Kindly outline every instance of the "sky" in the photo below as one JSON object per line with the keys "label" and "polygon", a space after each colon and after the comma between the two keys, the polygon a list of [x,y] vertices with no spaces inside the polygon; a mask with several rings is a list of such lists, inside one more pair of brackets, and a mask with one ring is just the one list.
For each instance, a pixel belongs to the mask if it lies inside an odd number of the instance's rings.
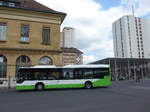
{"label": "sky", "polygon": [[150,0],[35,0],[45,5],[50,8],[54,9],[54,10],[67,13],[67,15],[64,21],[61,26],[61,30],[64,27],[73,27],[75,30],[75,47],[79,49],[84,53],[83,56],[83,60],[85,64],[93,62],[102,59],[110,57],[114,57],[113,48],[112,24],[114,22],[124,15],[131,15],[132,13],[131,7],[134,6],[135,12],[135,16],[138,17],[150,18],[150,10],[149,3],[150,5]]}

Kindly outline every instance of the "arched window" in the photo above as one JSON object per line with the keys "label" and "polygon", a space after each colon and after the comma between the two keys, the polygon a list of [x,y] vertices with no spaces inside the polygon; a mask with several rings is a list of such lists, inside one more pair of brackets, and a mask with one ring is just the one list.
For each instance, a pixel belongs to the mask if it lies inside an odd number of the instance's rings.
{"label": "arched window", "polygon": [[47,56],[42,57],[39,61],[39,65],[52,65],[53,63],[51,58]]}
{"label": "arched window", "polygon": [[5,78],[7,74],[7,58],[5,56],[1,55],[0,56],[0,78]]}
{"label": "arched window", "polygon": [[20,56],[19,56],[16,61],[16,73],[18,69],[20,67],[30,67],[31,65],[31,61],[29,57],[24,55]]}

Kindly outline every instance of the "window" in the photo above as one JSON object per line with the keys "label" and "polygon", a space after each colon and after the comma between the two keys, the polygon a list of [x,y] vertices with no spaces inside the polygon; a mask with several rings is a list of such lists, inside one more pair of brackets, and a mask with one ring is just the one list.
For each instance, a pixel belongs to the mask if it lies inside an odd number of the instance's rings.
{"label": "window", "polygon": [[94,72],[94,78],[104,78],[104,76],[109,75],[109,69],[103,68],[99,69],[95,69]]}
{"label": "window", "polygon": [[33,74],[32,75],[34,76],[34,80],[46,80],[47,78],[47,73],[46,72],[42,72],[41,70],[41,72],[37,70],[38,71],[33,71]]}
{"label": "window", "polygon": [[136,25],[137,27],[137,23],[136,21]]}
{"label": "window", "polygon": [[0,40],[6,40],[6,37],[7,27],[6,23],[0,23]]}
{"label": "window", "polygon": [[21,40],[19,41],[24,42],[29,42],[29,25],[21,25]]}
{"label": "window", "polygon": [[82,79],[83,77],[83,73],[84,73],[82,69],[82,71],[79,69],[80,70],[76,69],[74,71],[74,79]]}
{"label": "window", "polygon": [[46,56],[45,56],[41,58],[39,62],[39,65],[52,65],[52,59]]}
{"label": "window", "polygon": [[22,76],[22,80],[56,80],[63,79],[63,77],[61,69],[31,69],[33,68],[29,69],[25,70],[27,69],[20,69],[17,77],[19,77],[21,79]]}
{"label": "window", "polygon": [[72,71],[68,71],[64,72],[63,76],[65,80],[66,79],[74,79],[74,76]]}
{"label": "window", "polygon": [[10,2],[9,1],[8,6],[13,7],[15,7],[15,3]]}
{"label": "window", "polygon": [[7,73],[7,58],[5,56],[1,55],[0,56],[0,78],[5,78]]}
{"label": "window", "polygon": [[0,6],[4,4],[2,3],[4,2],[0,1]]}
{"label": "window", "polygon": [[42,43],[45,44],[50,44],[50,28],[48,27],[44,27],[43,29],[42,40],[43,38]]}
{"label": "window", "polygon": [[20,56],[19,56],[16,61],[16,74],[17,72],[19,67],[30,67],[31,65],[31,61],[29,57],[24,55]]}
{"label": "window", "polygon": [[93,78],[93,69],[85,69],[84,74],[83,74],[85,79],[89,79]]}
{"label": "window", "polygon": [[143,41],[140,42],[143,44]]}
{"label": "window", "polygon": [[140,18],[139,17],[139,22],[141,22]]}

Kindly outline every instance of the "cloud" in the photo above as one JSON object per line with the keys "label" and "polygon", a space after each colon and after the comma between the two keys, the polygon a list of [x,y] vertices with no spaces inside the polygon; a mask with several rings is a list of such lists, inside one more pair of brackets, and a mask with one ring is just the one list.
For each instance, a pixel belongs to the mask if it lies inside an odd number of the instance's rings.
{"label": "cloud", "polygon": [[84,55],[83,57],[83,61],[87,63],[85,64],[93,62],[93,60],[96,60],[96,56],[95,56],[91,54],[91,55],[88,56]]}
{"label": "cloud", "polygon": [[[86,63],[98,60],[104,58],[109,57],[113,57],[113,50],[112,31],[112,23],[118,19],[125,14],[129,14],[130,10],[127,10],[127,2],[128,0],[125,2],[123,2],[124,0],[121,2],[120,6],[112,7],[104,11],[100,3],[96,2],[93,0],[35,0],[55,10],[68,13],[67,14],[67,16],[65,20],[62,25],[62,27],[67,26],[74,27],[75,29],[75,37],[76,47],[80,49],[84,52],[84,63]],[[150,11],[150,9],[147,2],[150,2],[150,1],[144,0],[135,0],[138,5],[139,5],[136,10],[137,10],[138,15],[142,16],[146,14]],[[144,6],[146,6],[146,9],[144,9]]]}

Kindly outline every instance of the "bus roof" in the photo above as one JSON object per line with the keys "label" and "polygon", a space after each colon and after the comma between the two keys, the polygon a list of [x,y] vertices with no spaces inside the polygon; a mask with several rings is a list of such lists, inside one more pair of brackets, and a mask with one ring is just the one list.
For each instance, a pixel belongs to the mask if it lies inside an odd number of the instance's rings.
{"label": "bus roof", "polygon": [[67,65],[62,68],[109,68],[109,65],[107,64],[90,64],[88,65]]}
{"label": "bus roof", "polygon": [[46,65],[37,65],[37,66],[25,67],[18,67],[21,68],[56,68],[56,66]]}
{"label": "bus roof", "polygon": [[50,65],[40,65],[28,67],[18,67],[21,69],[42,69],[46,68],[44,69],[53,68],[109,68],[109,65],[107,64],[91,64],[87,65],[67,65],[62,67],[58,67]]}

